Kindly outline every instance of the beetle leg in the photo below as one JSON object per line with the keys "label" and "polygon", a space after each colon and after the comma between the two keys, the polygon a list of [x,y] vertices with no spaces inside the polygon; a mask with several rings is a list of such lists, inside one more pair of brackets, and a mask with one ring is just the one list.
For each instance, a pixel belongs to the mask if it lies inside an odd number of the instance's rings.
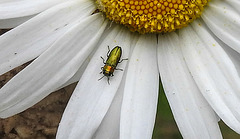
{"label": "beetle leg", "polygon": [[102,71],[98,74],[102,74],[103,72],[103,67],[101,67],[101,69]]}
{"label": "beetle leg", "polygon": [[122,59],[117,63],[120,63],[125,60],[128,60],[128,58],[124,59]]}
{"label": "beetle leg", "polygon": [[123,71],[123,69],[114,68],[116,69],[114,70],[118,70]]}
{"label": "beetle leg", "polygon": [[109,86],[110,85],[109,78],[109,76],[107,76],[108,80],[107,78],[108,82]]}
{"label": "beetle leg", "polygon": [[102,79],[105,75],[103,76],[102,77],[98,79],[98,81]]}
{"label": "beetle leg", "polygon": [[100,57],[102,58],[104,64],[106,64],[104,59],[101,55]]}

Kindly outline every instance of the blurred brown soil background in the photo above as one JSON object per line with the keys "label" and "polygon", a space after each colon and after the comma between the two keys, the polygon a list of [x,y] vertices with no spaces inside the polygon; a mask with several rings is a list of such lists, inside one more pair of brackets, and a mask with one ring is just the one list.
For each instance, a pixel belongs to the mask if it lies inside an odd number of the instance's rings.
{"label": "blurred brown soil background", "polygon": [[[44,99],[30,108],[17,115],[4,119],[0,119],[0,139],[54,139],[56,134],[57,128],[59,124],[62,114],[71,95],[75,87],[75,84],[66,87],[57,91],[52,93]],[[9,80],[28,64],[24,64],[24,65],[12,70],[1,76],[0,77],[0,88]]]}
{"label": "blurred brown soil background", "polygon": [[[13,116],[5,119],[0,119],[0,139],[54,139],[56,135],[56,133],[62,114],[71,95],[76,85],[75,83],[64,88],[52,93],[44,99],[30,108],[24,111],[23,112]],[[0,89],[5,84],[14,76],[31,62],[27,63],[22,65],[0,76]],[[4,33],[9,30],[0,30],[0,35]]]}

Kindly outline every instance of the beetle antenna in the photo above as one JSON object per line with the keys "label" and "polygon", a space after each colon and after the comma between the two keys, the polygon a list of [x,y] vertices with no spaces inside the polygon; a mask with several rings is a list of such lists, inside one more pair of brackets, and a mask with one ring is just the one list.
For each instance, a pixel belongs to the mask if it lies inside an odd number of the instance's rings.
{"label": "beetle antenna", "polygon": [[109,56],[110,49],[108,45],[108,49],[107,56],[108,58]]}
{"label": "beetle antenna", "polygon": [[104,64],[106,64],[104,59],[101,55],[100,57],[102,58]]}

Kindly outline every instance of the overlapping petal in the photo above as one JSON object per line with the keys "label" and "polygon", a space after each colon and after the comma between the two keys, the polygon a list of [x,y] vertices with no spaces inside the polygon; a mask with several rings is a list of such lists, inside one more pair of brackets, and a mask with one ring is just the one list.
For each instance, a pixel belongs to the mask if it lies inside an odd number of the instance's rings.
{"label": "overlapping petal", "polygon": [[[116,139],[121,137],[119,137],[120,133],[120,121],[122,102],[123,97],[125,82],[126,84],[126,72],[125,70],[124,75],[122,81],[120,85],[112,103],[100,126],[98,128],[94,136],[95,139]],[[133,35],[132,33],[131,45],[135,46],[137,40],[139,39],[139,35]],[[127,70],[127,68],[124,69]],[[132,46],[131,48],[133,48]]]}
{"label": "overlapping petal", "polygon": [[50,0],[52,1],[46,0],[1,0],[0,3],[0,21],[3,19],[8,19],[22,17],[33,15],[43,11],[44,10],[58,4],[68,0]]}
{"label": "overlapping petal", "polygon": [[[99,73],[103,65],[102,60],[100,56],[106,57],[105,56],[107,53],[107,47],[108,45],[111,49],[117,45],[122,47],[123,53],[122,58],[127,58],[130,50],[130,46],[131,42],[130,34],[126,29],[122,29],[116,28],[108,34],[104,39],[100,45],[98,49],[92,58],[90,62],[78,84],[66,108],[61,121],[58,131],[57,138],[63,139],[70,138],[92,138],[97,129],[100,125],[110,106],[116,93],[121,81],[123,75],[123,71],[115,71],[113,76],[110,80],[110,86],[108,83],[106,77],[99,81],[97,80],[103,76]],[[119,68],[125,69],[127,62],[124,61],[118,65],[118,69]]]}
{"label": "overlapping petal", "polygon": [[5,19],[0,20],[0,29],[10,29],[15,27],[25,22],[35,16],[37,15],[29,15],[31,16],[19,17],[20,18]]}
{"label": "overlapping petal", "polygon": [[220,40],[217,40],[218,42],[222,47],[231,59],[234,64],[235,67],[238,72],[239,77],[240,75],[240,54],[231,48]]}
{"label": "overlapping petal", "polygon": [[[54,90],[62,85],[72,77],[77,71],[81,65],[86,59],[93,50],[105,28],[106,27],[107,21],[104,22],[102,17],[98,14],[87,18],[74,26],[65,34],[57,41],[46,51],[21,72],[8,82],[4,87],[0,89],[0,98],[1,102],[0,107],[0,117],[7,117],[13,115],[22,111],[28,108],[36,103],[45,97]],[[88,27],[91,26],[91,28]]]}
{"label": "overlapping petal", "polygon": [[157,41],[155,35],[142,35],[137,42],[130,59],[129,62],[126,78],[124,89],[123,99],[121,111],[120,122],[120,138],[124,139],[131,138],[144,139],[151,138],[155,120],[156,111],[158,96],[159,78],[157,64],[157,55],[156,51]]}
{"label": "overlapping petal", "polygon": [[240,7],[239,9],[240,5],[240,1],[238,0],[225,0],[228,4],[235,8],[235,11],[236,9],[239,13],[240,15]]}
{"label": "overlapping petal", "polygon": [[81,2],[77,1],[73,1],[61,4],[54,7],[42,13],[35,17],[18,27],[6,33],[0,37],[0,75],[16,67],[37,57],[49,47],[54,41],[65,33],[72,26],[76,24],[80,21],[85,17],[90,15],[93,11],[95,7],[92,2],[82,0]]}
{"label": "overlapping petal", "polygon": [[126,77],[126,74],[124,74],[125,76],[123,76],[123,80],[120,85],[111,105],[107,113],[101,123],[93,137],[95,139],[117,139],[119,138],[120,130],[120,121],[121,109],[123,96],[125,81]]}
{"label": "overlapping petal", "polygon": [[240,38],[239,40],[240,33],[240,29],[239,31],[240,25],[240,13],[237,12],[236,9],[232,8],[228,3],[223,0],[217,0],[209,2],[209,6],[207,6],[204,12],[203,11],[202,17],[205,22],[210,29],[216,36],[233,49],[240,53]]}
{"label": "overlapping petal", "polygon": [[229,126],[238,133],[240,133],[240,93],[239,95],[240,87],[240,80],[238,74],[234,65],[229,57],[209,33],[202,23],[199,21],[194,21],[193,24],[193,30],[191,27],[185,28],[180,31],[181,44],[182,51],[188,67],[198,87],[205,98],[210,105],[222,120]]}
{"label": "overlapping petal", "polygon": [[164,89],[172,110],[175,119],[177,123],[183,137],[187,139],[199,138],[209,139],[214,138],[218,139],[222,138],[220,130],[218,126],[218,119],[215,113],[202,95],[194,81],[189,71],[182,55],[181,49],[177,34],[171,33],[172,34],[159,35],[158,44],[158,56],[159,70]]}

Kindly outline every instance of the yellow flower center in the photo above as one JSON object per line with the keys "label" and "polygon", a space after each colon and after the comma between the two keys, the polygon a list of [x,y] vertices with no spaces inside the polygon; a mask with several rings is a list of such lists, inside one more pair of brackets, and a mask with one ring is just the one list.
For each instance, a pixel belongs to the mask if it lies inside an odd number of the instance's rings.
{"label": "yellow flower center", "polygon": [[186,26],[195,19],[201,15],[203,8],[210,0],[97,0],[97,3],[100,10],[105,13],[106,17],[111,20],[129,27],[131,31],[137,31],[141,33],[151,33],[170,32],[181,28]]}

